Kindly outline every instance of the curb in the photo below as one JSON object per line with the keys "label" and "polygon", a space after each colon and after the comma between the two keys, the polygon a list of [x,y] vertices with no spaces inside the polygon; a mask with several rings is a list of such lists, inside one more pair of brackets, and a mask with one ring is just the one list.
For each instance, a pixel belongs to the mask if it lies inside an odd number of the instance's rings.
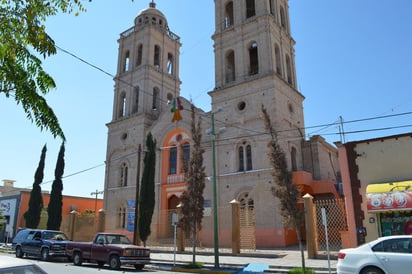
{"label": "curb", "polygon": [[238,272],[239,271],[227,271],[219,270],[201,269],[191,269],[179,267],[173,267],[172,266],[171,271],[179,272],[192,273],[201,273],[218,274],[230,274]]}

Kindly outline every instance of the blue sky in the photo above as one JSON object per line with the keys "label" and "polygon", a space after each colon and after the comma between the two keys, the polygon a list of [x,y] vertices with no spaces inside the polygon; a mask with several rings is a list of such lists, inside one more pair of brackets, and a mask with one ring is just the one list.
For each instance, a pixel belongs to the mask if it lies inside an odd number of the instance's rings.
{"label": "blue sky", "polygon": [[[371,0],[289,0],[292,35],[296,42],[295,57],[299,91],[305,96],[304,107],[306,132],[308,136],[318,134],[323,136],[330,142],[342,140],[352,141],[412,132],[412,112],[412,94],[412,40],[411,36],[412,28],[412,0],[381,1]],[[55,79],[58,87],[45,97],[58,116],[67,138],[65,161],[64,194],[92,197],[91,192],[103,189],[104,181],[107,129],[105,124],[111,121],[114,83],[112,77],[59,50],[57,55],[43,62],[47,70]],[[78,16],[62,14],[48,20],[48,30],[58,46],[111,74],[116,75],[119,34],[133,25],[134,19],[141,10],[148,7],[149,0],[113,0],[85,2],[88,11]],[[210,110],[210,99],[207,92],[214,88],[214,63],[212,35],[214,31],[214,0],[156,0],[157,8],[166,15],[170,29],[181,37],[180,77],[182,81],[181,94],[206,111]],[[0,132],[2,133],[0,179],[14,179],[17,187],[31,187],[43,144],[48,146],[43,189],[50,190],[59,148],[62,141],[53,139],[49,132],[40,130],[26,119],[23,110],[12,100],[1,97],[0,108],[4,118],[0,120]],[[338,134],[340,128],[335,124],[341,117],[343,121],[344,138]],[[352,122],[363,119],[367,120],[362,122]]]}

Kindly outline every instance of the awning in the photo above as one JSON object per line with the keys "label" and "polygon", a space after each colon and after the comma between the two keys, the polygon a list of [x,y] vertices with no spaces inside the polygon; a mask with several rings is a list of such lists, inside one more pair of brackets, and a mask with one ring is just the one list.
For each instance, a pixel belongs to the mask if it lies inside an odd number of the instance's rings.
{"label": "awning", "polygon": [[412,180],[410,181],[394,182],[378,184],[369,184],[366,190],[367,202],[367,206],[368,212],[393,211],[408,210],[412,210]]}

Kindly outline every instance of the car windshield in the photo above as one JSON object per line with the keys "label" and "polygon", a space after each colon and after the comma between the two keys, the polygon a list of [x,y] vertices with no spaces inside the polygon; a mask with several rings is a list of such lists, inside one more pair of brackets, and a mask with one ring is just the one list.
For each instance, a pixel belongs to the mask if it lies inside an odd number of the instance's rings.
{"label": "car windshield", "polygon": [[47,231],[43,232],[43,238],[46,239],[60,241],[64,241],[68,240],[67,236],[62,232],[56,231]]}
{"label": "car windshield", "polygon": [[110,244],[131,244],[130,240],[124,235],[107,235],[107,242]]}

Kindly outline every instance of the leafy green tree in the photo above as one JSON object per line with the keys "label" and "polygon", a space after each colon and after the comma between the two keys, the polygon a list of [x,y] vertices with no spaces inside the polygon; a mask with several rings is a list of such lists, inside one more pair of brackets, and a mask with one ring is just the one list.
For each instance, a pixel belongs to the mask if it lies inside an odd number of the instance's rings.
{"label": "leafy green tree", "polygon": [[5,226],[5,223],[3,223],[7,220],[6,219],[3,215],[2,209],[1,211],[0,209],[0,232],[2,232]]}
{"label": "leafy green tree", "polygon": [[44,170],[46,153],[47,149],[45,144],[41,153],[40,160],[37,169],[35,173],[33,187],[30,194],[29,205],[28,211],[25,212],[23,216],[26,222],[26,228],[37,228],[39,224],[40,220],[41,212],[43,208],[43,201],[40,184],[42,183],[44,175]]}
{"label": "leafy green tree", "polygon": [[269,151],[268,154],[270,162],[274,170],[272,174],[276,183],[272,190],[273,195],[279,199],[281,209],[280,213],[283,219],[283,223],[287,227],[294,229],[297,235],[301,254],[302,266],[303,270],[305,270],[305,261],[300,226],[304,221],[304,214],[303,209],[299,208],[298,203],[301,195],[299,189],[292,182],[292,175],[288,168],[285,153],[278,143],[277,134],[274,128],[272,127],[270,117],[263,105],[262,105],[261,110],[263,114],[264,118],[265,127],[269,132],[271,136],[271,139],[268,144]]}
{"label": "leafy green tree", "polygon": [[195,108],[193,104],[191,106],[191,131],[193,143],[193,148],[191,151],[191,156],[187,166],[185,167],[185,172],[187,183],[187,189],[183,192],[181,201],[182,205],[181,210],[183,216],[180,221],[186,232],[191,234],[193,255],[192,262],[194,266],[196,263],[196,256],[197,234],[201,227],[201,223],[203,218],[204,202],[203,192],[205,187],[205,168],[203,164],[203,156],[204,150],[201,145],[202,134],[201,133],[201,119],[199,118],[196,124],[195,113]]}
{"label": "leafy green tree", "polygon": [[155,152],[156,146],[156,141],[152,135],[150,131],[146,138],[146,150],[144,160],[144,168],[141,181],[139,201],[138,200],[139,211],[138,222],[138,226],[140,238],[146,247],[146,242],[151,232],[150,228],[155,205],[155,185],[154,181],[155,175],[155,170],[156,156]]}
{"label": "leafy green tree", "polygon": [[54,42],[51,37],[47,34],[45,23],[48,17],[54,16],[60,12],[67,13],[86,11],[79,0],[50,0],[46,1],[40,0],[2,0],[0,6],[0,94],[2,94],[7,98],[13,98],[19,106],[21,105],[28,119],[36,124],[41,130],[45,129],[50,131],[54,137],[58,136],[65,140],[64,134],[59,124],[58,119],[52,109],[47,103],[44,97],[50,90],[56,87],[54,80],[42,67],[42,60],[49,56],[56,54],[56,47]]}
{"label": "leafy green tree", "polygon": [[56,165],[55,172],[55,178],[53,182],[52,187],[49,204],[48,205],[48,214],[47,229],[54,230],[60,230],[60,227],[62,219],[62,211],[63,199],[62,195],[63,185],[62,178],[64,171],[65,163],[64,159],[65,149],[64,141],[60,148]]}

